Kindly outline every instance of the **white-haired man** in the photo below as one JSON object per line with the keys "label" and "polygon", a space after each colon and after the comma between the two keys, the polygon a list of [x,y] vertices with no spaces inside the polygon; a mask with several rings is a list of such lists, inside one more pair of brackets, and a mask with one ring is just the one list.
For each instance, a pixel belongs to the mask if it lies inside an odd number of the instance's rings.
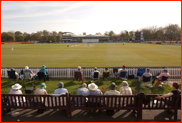
{"label": "white-haired man", "polygon": [[[88,92],[87,85],[86,83],[83,83],[81,88],[78,88],[77,91],[77,95],[83,95],[87,93]],[[84,104],[84,96],[82,99],[82,104]],[[78,100],[78,101],[79,106],[81,102],[80,101],[80,97]],[[75,103],[77,101],[75,97]],[[87,98],[86,101],[87,103]]]}
{"label": "white-haired man", "polygon": [[27,72],[30,73],[31,78],[33,79],[36,75],[37,74],[33,73],[31,69],[30,70],[28,66],[25,66],[25,70],[22,72],[25,73]]}

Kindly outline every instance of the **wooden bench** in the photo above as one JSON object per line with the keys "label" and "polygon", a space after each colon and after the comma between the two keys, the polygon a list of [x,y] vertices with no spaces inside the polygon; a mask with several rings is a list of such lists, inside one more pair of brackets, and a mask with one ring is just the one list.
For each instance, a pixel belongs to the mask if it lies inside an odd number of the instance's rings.
{"label": "wooden bench", "polygon": [[[50,95],[21,95],[5,94],[1,94],[1,106],[2,114],[8,109],[14,108],[19,109],[19,108],[28,109],[55,109],[66,110],[67,114],[67,117],[71,117],[72,110],[80,109],[83,110],[132,110],[136,110],[137,112],[137,118],[142,119],[142,111],[145,110],[162,110],[160,109],[169,110],[174,110],[174,120],[177,120],[177,112],[180,108],[181,110],[181,105],[180,101],[181,99],[181,95],[176,95],[172,97],[162,99],[158,99],[154,98],[158,95],[146,95],[142,94],[134,95],[118,95],[120,96],[114,95],[86,96],[76,95],[72,95],[69,93],[65,95],[56,96]],[[44,103],[37,103],[39,102],[46,102]],[[93,103],[91,102],[99,102],[97,103]],[[18,102],[19,103],[14,103],[14,102]]]}

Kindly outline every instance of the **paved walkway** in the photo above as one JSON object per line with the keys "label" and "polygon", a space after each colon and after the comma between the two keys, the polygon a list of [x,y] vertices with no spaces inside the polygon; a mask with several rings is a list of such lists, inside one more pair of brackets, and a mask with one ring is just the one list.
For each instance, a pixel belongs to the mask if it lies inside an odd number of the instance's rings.
{"label": "paved walkway", "polygon": [[[163,110],[144,110],[143,113],[143,120],[141,120],[137,119],[136,114],[129,112],[125,110],[120,111],[116,112],[113,116],[107,116],[105,111],[94,114],[93,113],[82,110],[76,110],[72,112],[72,117],[67,119],[65,111],[61,110],[62,111],[51,110],[47,111],[42,114],[37,114],[37,112],[36,110],[26,109],[28,110],[21,109],[17,109],[18,112],[14,113],[15,112],[10,112],[4,116],[2,117],[2,121],[5,122],[49,122],[174,122],[173,120],[174,116],[172,114],[168,113]],[[178,118],[177,122],[180,122],[181,120],[181,110],[179,110],[178,113]]]}

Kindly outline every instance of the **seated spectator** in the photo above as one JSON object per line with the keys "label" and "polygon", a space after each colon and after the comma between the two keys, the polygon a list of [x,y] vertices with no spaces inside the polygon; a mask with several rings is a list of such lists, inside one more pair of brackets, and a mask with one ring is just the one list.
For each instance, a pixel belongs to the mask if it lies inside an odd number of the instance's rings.
{"label": "seated spectator", "polygon": [[[77,91],[77,95],[84,95],[84,93],[87,93],[88,89],[87,88],[87,84],[85,83],[83,83],[81,88],[78,88]],[[80,105],[80,97],[78,100],[78,104]],[[84,104],[84,98],[82,98],[82,104]],[[75,103],[77,101],[75,97]],[[87,103],[87,100],[86,101]]]}
{"label": "seated spectator", "polygon": [[[46,85],[47,84],[43,83],[39,86],[40,87],[36,89],[34,94],[37,95],[47,95],[48,94],[46,90]],[[38,102],[41,103],[41,101],[44,105],[44,101],[42,97],[41,100],[38,98]],[[36,99],[35,98],[35,100],[36,100]]]}
{"label": "seated spectator", "polygon": [[23,71],[25,70],[22,69],[19,74],[20,76],[21,81],[24,77],[24,75]]}
{"label": "seated spectator", "polygon": [[[120,92],[116,90],[117,87],[115,83],[113,81],[109,86],[108,91],[105,92],[104,95],[120,95]],[[115,110],[106,110],[107,115],[113,115],[114,111]],[[109,104],[106,104],[110,106],[108,107],[113,107],[111,105],[111,101],[109,98]],[[115,98],[113,98],[113,104],[115,104]],[[107,99],[105,102],[107,103]],[[117,99],[117,101],[118,101],[118,100]]]}
{"label": "seated spectator", "polygon": [[39,72],[43,72],[46,77],[46,80],[49,81],[49,77],[48,72],[46,69],[46,67],[47,66],[43,65],[40,70]]}
{"label": "seated spectator", "polygon": [[54,92],[54,94],[60,94],[58,95],[63,94],[69,93],[68,92],[68,90],[64,88],[64,83],[63,82],[59,82],[58,85],[58,90],[57,88]]}
{"label": "seated spectator", "polygon": [[122,69],[118,69],[118,76],[120,77],[121,72],[126,72],[126,76],[122,79],[124,79],[128,77],[127,73],[128,75],[128,70],[127,72],[126,67],[127,66],[123,65]]}
{"label": "seated spectator", "polygon": [[97,67],[95,67],[93,72],[91,74],[94,79],[94,73],[97,72],[98,72],[100,78],[100,73],[97,69]]}
{"label": "seated spectator", "polygon": [[[100,91],[102,90],[99,90],[97,85],[94,83],[92,83],[88,85],[88,88],[91,90],[86,92],[87,93],[83,93],[83,96],[94,95],[102,95],[104,94]],[[100,99],[98,98],[96,103],[96,98],[92,98],[94,99],[89,101],[91,102],[86,103],[90,105],[90,107],[92,107],[92,103],[95,108],[97,104],[98,107],[100,104]],[[96,112],[94,109],[94,114]]]}
{"label": "seated spectator", "polygon": [[[21,90],[19,90],[23,87],[19,84],[17,83],[13,85],[12,84],[12,89],[10,90],[8,94],[23,94]],[[25,102],[25,100],[23,97],[23,101],[22,100],[20,97],[20,102],[19,102],[18,97],[16,97],[16,101],[14,97],[13,96],[12,101],[12,102],[17,104],[18,105],[20,104],[18,103],[22,102]],[[11,98],[9,98],[10,101],[8,102],[11,102]],[[11,103],[11,105],[12,105],[12,104]]]}
{"label": "seated spectator", "polygon": [[151,75],[150,70],[151,69],[147,68],[145,73],[140,77],[140,80],[143,81],[143,76],[148,77],[152,77],[152,73]]}
{"label": "seated spectator", "polygon": [[24,69],[23,73],[28,72],[29,72],[32,79],[36,77],[36,74],[32,72],[31,68],[30,70],[28,66],[25,66],[25,71]]}
{"label": "seated spectator", "polygon": [[11,68],[11,71],[15,71],[16,79],[18,80],[20,77],[18,73],[13,69],[15,68]]}
{"label": "seated spectator", "polygon": [[77,70],[74,72],[81,72],[81,77],[83,83],[85,79],[85,77],[83,76],[83,72],[81,70],[81,66],[78,66]]}
{"label": "seated spectator", "polygon": [[167,69],[164,69],[163,72],[164,73],[162,73],[158,76],[156,76],[152,82],[153,85],[156,79],[160,81],[161,81],[163,76],[166,77],[170,77],[170,74],[169,74]]}
{"label": "seated spectator", "polygon": [[132,95],[132,91],[130,87],[128,86],[128,82],[127,81],[123,81],[122,83],[122,87],[120,89],[120,94],[123,95]]}
{"label": "seated spectator", "polygon": [[109,68],[105,68],[105,69],[101,75],[103,76],[103,80],[104,78],[103,74],[105,73],[109,73],[109,76],[111,74],[109,70],[107,69]]}

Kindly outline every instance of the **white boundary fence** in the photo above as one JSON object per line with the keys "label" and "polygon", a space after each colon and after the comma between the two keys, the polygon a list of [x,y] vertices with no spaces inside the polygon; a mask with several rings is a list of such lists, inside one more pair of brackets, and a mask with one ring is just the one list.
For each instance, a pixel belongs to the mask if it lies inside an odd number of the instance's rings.
{"label": "white boundary fence", "polygon": [[[49,75],[50,78],[73,78],[74,76],[74,71],[78,69],[76,68],[47,68]],[[140,68],[150,68],[150,70],[152,74],[153,75],[157,75],[155,74],[160,73],[165,69],[161,67],[128,67],[127,69],[129,74],[137,73],[137,70]],[[181,79],[181,67],[168,67],[166,68],[171,76],[170,78],[173,79]],[[83,74],[86,78],[90,78],[91,77],[91,73],[93,70],[93,68],[82,68]],[[1,68],[1,78],[8,78],[7,70],[8,71],[10,70],[10,68]],[[30,68],[34,73],[38,73],[40,69],[41,68]],[[113,68],[108,68],[111,73],[111,78],[114,78],[115,76],[113,72]],[[25,68],[14,68],[16,72],[20,73],[21,70]],[[102,73],[104,70],[104,68],[98,68],[98,72],[99,71]]]}

